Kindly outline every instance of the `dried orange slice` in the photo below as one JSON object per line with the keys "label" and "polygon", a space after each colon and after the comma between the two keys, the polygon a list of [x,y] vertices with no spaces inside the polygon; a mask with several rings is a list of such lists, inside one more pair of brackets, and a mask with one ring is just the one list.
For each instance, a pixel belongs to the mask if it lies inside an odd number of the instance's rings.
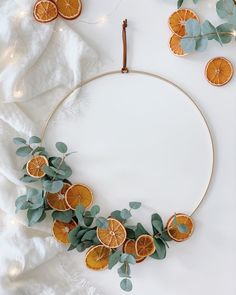
{"label": "dried orange slice", "polygon": [[105,246],[109,248],[116,248],[120,246],[125,242],[127,234],[125,229],[122,223],[117,220],[113,218],[108,218],[108,226],[106,229],[98,228],[97,229],[97,236],[100,242]]}
{"label": "dried orange slice", "polygon": [[205,70],[205,74],[208,81],[210,83],[215,86],[222,86],[228,83],[231,79],[233,75],[233,67],[230,61],[223,57],[216,57],[218,58],[211,59],[207,64]]}
{"label": "dried orange slice", "polygon": [[69,243],[68,234],[73,228],[77,226],[76,222],[73,219],[71,222],[67,223],[62,222],[58,220],[55,220],[53,224],[53,229],[52,227],[53,234],[56,240],[64,244],[68,244]]}
{"label": "dried orange slice", "polygon": [[58,10],[56,5],[53,1],[47,0],[39,0],[35,5],[33,10],[33,14],[36,20],[40,22],[45,23],[49,22],[53,20],[57,17],[58,13]]}
{"label": "dried orange slice", "polygon": [[173,34],[170,39],[169,44],[169,46],[173,54],[177,56],[184,56],[188,54],[186,53],[185,53],[181,46],[180,41],[181,43],[181,37],[180,37],[175,34]]}
{"label": "dried orange slice", "polygon": [[123,252],[129,254],[133,255],[135,258],[137,263],[142,262],[145,258],[146,257],[141,257],[138,255],[137,255],[135,247],[135,241],[133,240],[127,240],[123,246]]}
{"label": "dried orange slice", "polygon": [[82,4],[80,0],[57,0],[56,3],[58,10],[59,14],[64,18],[70,20],[72,20],[78,17],[80,14],[82,10]]}
{"label": "dried orange slice", "polygon": [[81,184],[74,184],[76,185],[72,185],[67,191],[65,195],[65,199],[67,204],[70,208],[75,210],[78,205],[82,205],[86,208],[87,208],[92,204],[93,200],[93,195],[90,189],[87,187]]}
{"label": "dried orange slice", "polygon": [[108,266],[110,251],[110,249],[102,245],[98,245],[91,248],[90,248],[86,254],[85,261],[87,267],[94,270],[102,270]]}
{"label": "dried orange slice", "polygon": [[135,247],[137,255],[141,257],[146,257],[152,255],[155,251],[155,247],[153,239],[153,237],[149,235],[145,234],[140,236],[139,236],[135,243]]}
{"label": "dried orange slice", "polygon": [[64,183],[63,187],[60,192],[56,193],[47,193],[47,201],[49,205],[49,206],[55,210],[61,211],[65,211],[69,209],[70,209],[65,200],[65,194],[68,189],[71,186],[67,183]]}
{"label": "dried orange slice", "polygon": [[[185,214],[180,213],[173,215],[168,221],[166,227],[167,232],[170,237],[174,240],[178,242],[180,242],[184,241],[189,238],[192,234],[194,229],[194,226],[192,218]],[[177,224],[185,224],[189,230],[185,233],[180,232],[177,225],[175,223],[175,215]]]}
{"label": "dried orange slice", "polygon": [[34,178],[41,178],[45,176],[45,172],[43,171],[43,167],[46,165],[48,165],[48,161],[46,157],[45,156],[37,155],[39,156],[35,156],[30,160],[28,161],[26,166],[26,170],[29,176],[33,177]]}
{"label": "dried orange slice", "polygon": [[199,19],[195,12],[191,11],[193,10],[185,9],[180,9],[171,14],[168,21],[169,25],[169,26],[172,32],[180,37],[183,37],[186,33],[185,28],[185,24],[187,20],[191,19],[195,19],[199,21]]}

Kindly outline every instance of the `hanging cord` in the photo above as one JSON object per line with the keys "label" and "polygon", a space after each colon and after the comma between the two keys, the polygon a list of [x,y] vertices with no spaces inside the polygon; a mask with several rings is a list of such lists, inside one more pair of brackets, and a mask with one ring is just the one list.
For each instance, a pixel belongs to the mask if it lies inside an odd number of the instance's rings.
{"label": "hanging cord", "polygon": [[127,46],[126,29],[128,25],[127,20],[126,18],[123,22],[122,27],[122,32],[123,48],[123,66],[121,70],[122,73],[128,73],[129,71],[127,67]]}

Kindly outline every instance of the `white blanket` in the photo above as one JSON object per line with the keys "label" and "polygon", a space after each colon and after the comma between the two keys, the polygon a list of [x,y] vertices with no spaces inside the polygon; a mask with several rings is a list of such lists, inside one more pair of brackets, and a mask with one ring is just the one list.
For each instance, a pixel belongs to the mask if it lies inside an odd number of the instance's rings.
{"label": "white blanket", "polygon": [[37,23],[32,16],[33,1],[29,0],[14,1],[2,0],[0,4],[1,17],[0,22],[0,146],[1,153],[0,162],[0,216],[1,220],[0,233],[0,295],[15,294],[29,295],[34,294],[46,295],[99,294],[81,274],[81,268],[70,253],[66,253],[65,248],[59,245],[50,234],[50,222],[47,220],[33,228],[27,228],[25,214],[15,215],[14,203],[17,196],[27,189],[19,182],[19,169],[22,163],[15,155],[15,148],[11,141],[13,137],[18,136],[27,137],[38,133],[45,119],[56,102],[60,99],[81,81],[82,75],[92,74],[96,67],[97,59],[96,55],[73,30],[69,27],[67,22],[60,19],[48,24]]}

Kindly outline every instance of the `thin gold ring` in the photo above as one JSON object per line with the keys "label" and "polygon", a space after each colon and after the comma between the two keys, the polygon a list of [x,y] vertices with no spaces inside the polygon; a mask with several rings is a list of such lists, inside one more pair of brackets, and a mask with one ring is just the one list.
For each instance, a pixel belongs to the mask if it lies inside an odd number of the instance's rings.
{"label": "thin gold ring", "polygon": [[209,191],[212,181],[214,172],[215,162],[215,151],[213,137],[209,124],[205,116],[200,108],[195,101],[185,90],[175,83],[171,81],[166,78],[156,74],[147,72],[140,70],[130,70],[126,73],[123,73],[119,70],[113,71],[102,73],[86,80],[81,82],[56,104],[55,108],[53,109],[45,123],[42,129],[41,136],[42,140],[44,139],[47,128],[51,119],[56,112],[66,99],[73,93],[82,87],[90,83],[91,82],[107,76],[119,74],[122,75],[132,74],[136,74],[143,75],[159,79],[166,82],[182,92],[182,93],[186,95],[188,99],[192,102],[194,106],[200,114],[207,128],[209,135],[211,145],[212,157],[212,162],[210,176],[205,190],[197,205],[193,211],[190,216],[193,216],[199,208],[205,199]]}

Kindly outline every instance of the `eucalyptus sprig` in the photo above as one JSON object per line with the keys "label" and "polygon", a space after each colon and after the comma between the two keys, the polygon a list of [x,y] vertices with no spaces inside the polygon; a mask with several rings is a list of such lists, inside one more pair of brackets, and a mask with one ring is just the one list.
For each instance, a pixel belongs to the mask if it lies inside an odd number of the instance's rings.
{"label": "eucalyptus sprig", "polygon": [[[53,225],[53,232],[58,241],[70,244],[68,251],[76,249],[79,252],[83,252],[90,247],[86,255],[99,248],[106,249],[106,256],[101,256],[93,258],[96,264],[101,258],[106,260],[103,268],[107,265],[110,270],[117,265],[117,271],[121,279],[120,284],[121,289],[127,292],[131,291],[133,287],[131,279],[131,266],[139,262],[138,258],[144,260],[147,256],[159,260],[163,260],[166,256],[167,248],[169,248],[168,242],[173,239],[169,235],[170,226],[164,227],[162,219],[158,213],[151,214],[151,224],[152,232],[148,232],[139,221],[136,225],[130,224],[130,220],[133,216],[133,211],[141,208],[141,202],[129,202],[129,206],[120,210],[116,210],[110,213],[108,217],[100,215],[101,208],[97,205],[93,205],[90,209],[83,206],[83,193],[76,191],[75,197],[80,198],[77,207],[71,205],[67,199],[69,190],[77,186],[71,184],[68,178],[72,175],[72,171],[65,161],[70,154],[67,147],[63,142],[57,142],[55,146],[59,155],[51,156],[41,144],[41,139],[36,136],[31,136],[28,141],[20,137],[14,138],[14,143],[18,146],[16,154],[21,157],[27,158],[26,162],[22,169],[24,174],[20,180],[29,185],[37,181],[38,188],[28,187],[26,194],[20,196],[15,200],[16,212],[23,210],[27,210],[27,215],[29,226],[42,221],[46,216],[47,210],[52,210],[51,216],[54,222]],[[179,219],[175,215],[169,220],[173,221],[173,225],[181,234],[186,233],[190,230],[187,225],[178,222]],[[59,211],[61,207],[50,207],[50,197],[57,197],[68,205],[64,207],[65,211]],[[32,161],[38,170],[36,174],[29,171],[29,166]],[[195,23],[190,23],[193,32],[197,31]],[[127,246],[130,241],[133,246],[131,250]],[[41,167],[36,160],[43,160]],[[61,240],[60,234],[62,234],[63,238]],[[88,267],[89,258],[86,263]],[[43,172],[38,175],[38,171]],[[54,231],[55,227],[58,231]],[[59,231],[59,235],[55,234]],[[89,267],[93,269],[93,265]]]}
{"label": "eucalyptus sprig", "polygon": [[[209,20],[207,20],[201,24],[196,20],[192,19],[188,20],[185,24],[186,34],[181,41],[181,46],[185,53],[191,52],[195,50],[201,52],[205,50],[208,45],[208,41],[215,40],[221,45],[229,43],[233,40],[236,40],[236,1],[232,0],[218,0],[216,4],[216,11],[219,17],[225,21],[225,22],[215,27]],[[178,8],[183,4],[182,0],[177,3],[181,5]],[[196,3],[197,1],[193,1]]]}
{"label": "eucalyptus sprig", "polygon": [[[19,179],[26,184],[29,184],[38,182],[41,189],[31,188],[27,188],[26,194],[18,197],[15,203],[17,212],[20,210],[27,210],[28,225],[30,226],[45,219],[47,210],[52,210],[46,200],[46,193],[58,193],[62,188],[64,183],[69,183],[68,179],[72,174],[72,170],[66,163],[66,159],[71,153],[67,152],[68,148],[63,142],[56,142],[56,149],[62,155],[58,156],[51,156],[41,144],[41,139],[36,136],[32,136],[27,140],[18,136],[12,140],[18,147],[16,151],[16,155],[27,159],[27,161],[22,168],[24,175]],[[29,161],[38,156],[43,156],[48,160],[48,165],[44,165],[43,170],[46,174],[40,178],[29,175],[26,168]],[[67,220],[71,211],[67,211],[65,219]],[[63,215],[56,212],[54,212],[54,216]]]}
{"label": "eucalyptus sprig", "polygon": [[[177,8],[179,9],[183,4],[185,0],[178,0],[177,3]],[[194,4],[198,3],[200,1],[198,0],[192,0]]]}

